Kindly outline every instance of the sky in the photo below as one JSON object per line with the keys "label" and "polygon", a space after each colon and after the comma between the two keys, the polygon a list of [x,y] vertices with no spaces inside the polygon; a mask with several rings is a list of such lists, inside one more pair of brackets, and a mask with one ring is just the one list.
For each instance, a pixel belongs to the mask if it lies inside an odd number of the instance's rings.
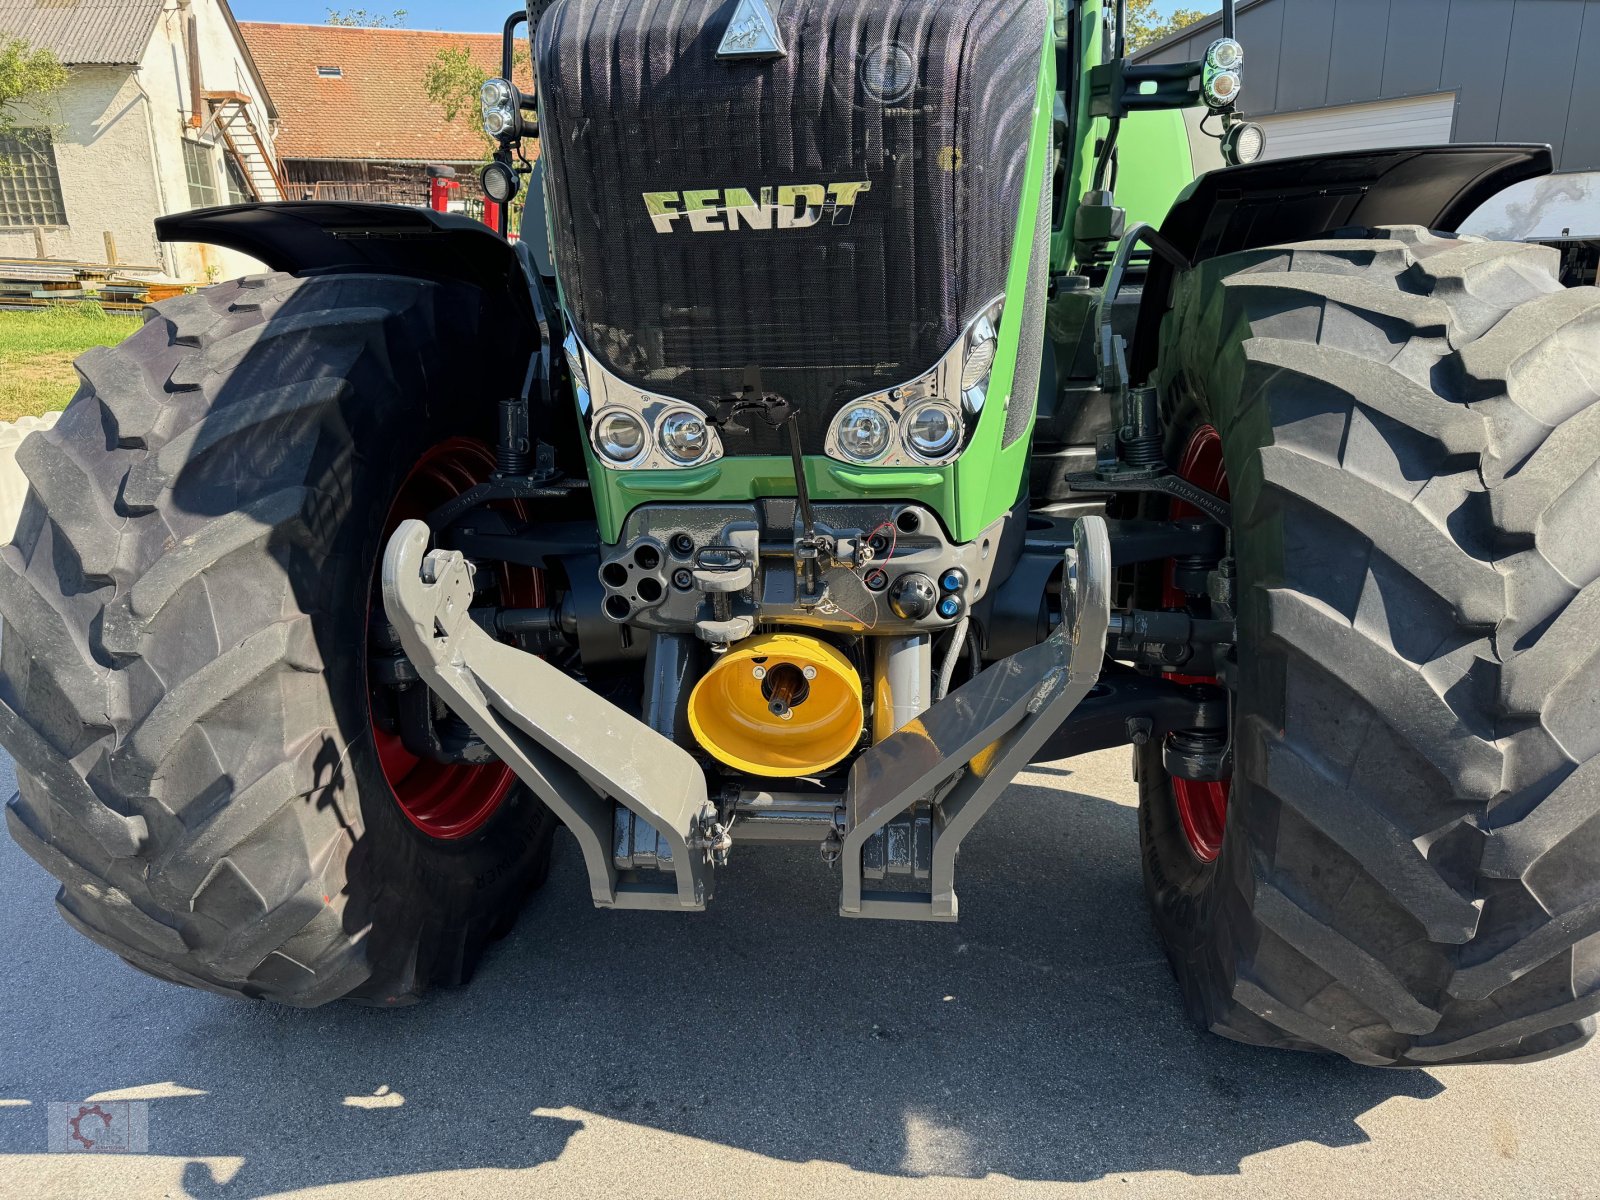
{"label": "sky", "polygon": [[[331,5],[324,0],[230,0],[234,13],[240,20],[319,24],[324,22],[330,6],[343,12],[364,7],[370,14],[387,14],[401,7],[407,14],[401,25],[408,28],[474,32],[498,32],[506,16],[517,8],[516,0],[356,0],[337,0]],[[1164,15],[1181,6],[1209,7],[1197,0],[1157,0],[1156,6]]]}

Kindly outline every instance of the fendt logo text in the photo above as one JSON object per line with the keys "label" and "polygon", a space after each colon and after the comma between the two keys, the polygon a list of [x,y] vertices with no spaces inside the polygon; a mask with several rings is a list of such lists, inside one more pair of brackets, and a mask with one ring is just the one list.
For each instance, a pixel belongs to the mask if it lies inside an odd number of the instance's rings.
{"label": "fendt logo text", "polygon": [[850,225],[858,198],[872,187],[869,181],[822,184],[801,184],[747,188],[710,189],[643,193],[644,204],[657,233],[667,234],[684,229],[696,233],[734,232],[742,228],[754,230],[801,230],[820,224],[830,213],[832,226]]}

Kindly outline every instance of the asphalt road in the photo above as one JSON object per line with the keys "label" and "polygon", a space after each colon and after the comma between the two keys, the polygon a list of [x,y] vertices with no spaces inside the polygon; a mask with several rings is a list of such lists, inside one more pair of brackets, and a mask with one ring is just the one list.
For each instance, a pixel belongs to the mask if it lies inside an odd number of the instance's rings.
{"label": "asphalt road", "polygon": [[[570,841],[560,844],[553,878],[470,986],[398,1013],[339,1006],[305,1013],[241,1003],[154,982],[72,932],[53,912],[53,882],[5,838],[0,846],[0,1196],[543,1196],[567,1198],[1190,1196],[1600,1196],[1600,1049],[1526,1067],[1386,1073],[1317,1057],[1251,1050],[1190,1027],[1144,914],[1125,751],[1043,768],[1024,779],[969,840],[962,856],[962,922],[952,927],[841,921],[832,875],[810,851],[744,847],[720,878],[714,909],[701,917],[596,912],[587,901]],[[46,1102],[92,1098],[148,1100],[148,1155],[46,1154]]]}

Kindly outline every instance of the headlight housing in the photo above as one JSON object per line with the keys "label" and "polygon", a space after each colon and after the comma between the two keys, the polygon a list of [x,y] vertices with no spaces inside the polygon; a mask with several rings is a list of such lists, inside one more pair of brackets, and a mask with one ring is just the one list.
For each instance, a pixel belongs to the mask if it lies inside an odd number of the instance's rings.
{"label": "headlight housing", "polygon": [[958,458],[987,402],[991,378],[998,356],[1000,322],[1005,300],[999,296],[981,310],[938,364],[911,382],[857,399],[837,413],[828,431],[824,450],[830,458],[850,464],[889,467],[944,466]]}
{"label": "headlight housing", "polygon": [[704,465],[723,457],[723,447],[717,429],[703,412],[682,400],[644,391],[611,374],[569,331],[562,347],[591,448],[602,466],[610,470],[685,469]]}
{"label": "headlight housing", "polygon": [[1202,72],[1202,94],[1207,105],[1214,109],[1227,108],[1235,104],[1242,89],[1242,72],[1244,53],[1242,45],[1234,39],[1224,38],[1213,42],[1207,51]]}
{"label": "headlight housing", "polygon": [[488,135],[499,140],[513,140],[521,134],[521,123],[520,119],[522,99],[519,91],[510,81],[502,78],[492,78],[485,81],[480,90],[480,97],[483,127]]}

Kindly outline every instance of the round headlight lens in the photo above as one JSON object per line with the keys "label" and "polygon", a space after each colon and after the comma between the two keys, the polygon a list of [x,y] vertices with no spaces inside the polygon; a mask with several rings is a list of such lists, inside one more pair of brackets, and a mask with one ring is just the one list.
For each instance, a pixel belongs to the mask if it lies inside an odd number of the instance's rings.
{"label": "round headlight lens", "polygon": [[510,82],[502,78],[492,78],[485,81],[481,88],[480,94],[482,105],[486,109],[508,105],[512,102],[513,93]]}
{"label": "round headlight lens", "polygon": [[483,125],[485,130],[490,136],[498,137],[510,130],[513,124],[513,115],[509,110],[496,108],[485,110],[483,117]]}
{"label": "round headlight lens", "polygon": [[1207,101],[1210,106],[1218,108],[1225,107],[1235,102],[1242,88],[1242,80],[1240,75],[1233,71],[1217,71],[1206,75],[1204,82],[1204,89]]}
{"label": "round headlight lens", "polygon": [[704,417],[698,413],[672,412],[663,418],[658,429],[658,442],[663,452],[674,461],[684,464],[691,464],[700,460],[705,454],[709,445],[709,431]]}
{"label": "round headlight lens", "polygon": [[1237,40],[1224,38],[1215,42],[1209,47],[1206,57],[1206,64],[1218,70],[1236,71],[1242,65],[1244,58],[1244,51],[1242,46]]}
{"label": "round headlight lens", "polygon": [[904,424],[904,435],[907,443],[914,453],[924,458],[937,459],[949,454],[958,444],[961,434],[960,417],[954,410],[942,404],[933,403],[921,406],[906,416]]}
{"label": "round headlight lens", "polygon": [[643,456],[647,447],[647,434],[643,422],[631,412],[615,410],[603,414],[598,418],[595,429],[595,444],[600,453],[612,462],[622,465],[630,464]]}
{"label": "round headlight lens", "polygon": [[847,410],[840,419],[837,428],[837,442],[843,453],[856,461],[869,462],[880,457],[888,450],[892,432],[890,419],[882,409],[871,405],[857,405]]}

